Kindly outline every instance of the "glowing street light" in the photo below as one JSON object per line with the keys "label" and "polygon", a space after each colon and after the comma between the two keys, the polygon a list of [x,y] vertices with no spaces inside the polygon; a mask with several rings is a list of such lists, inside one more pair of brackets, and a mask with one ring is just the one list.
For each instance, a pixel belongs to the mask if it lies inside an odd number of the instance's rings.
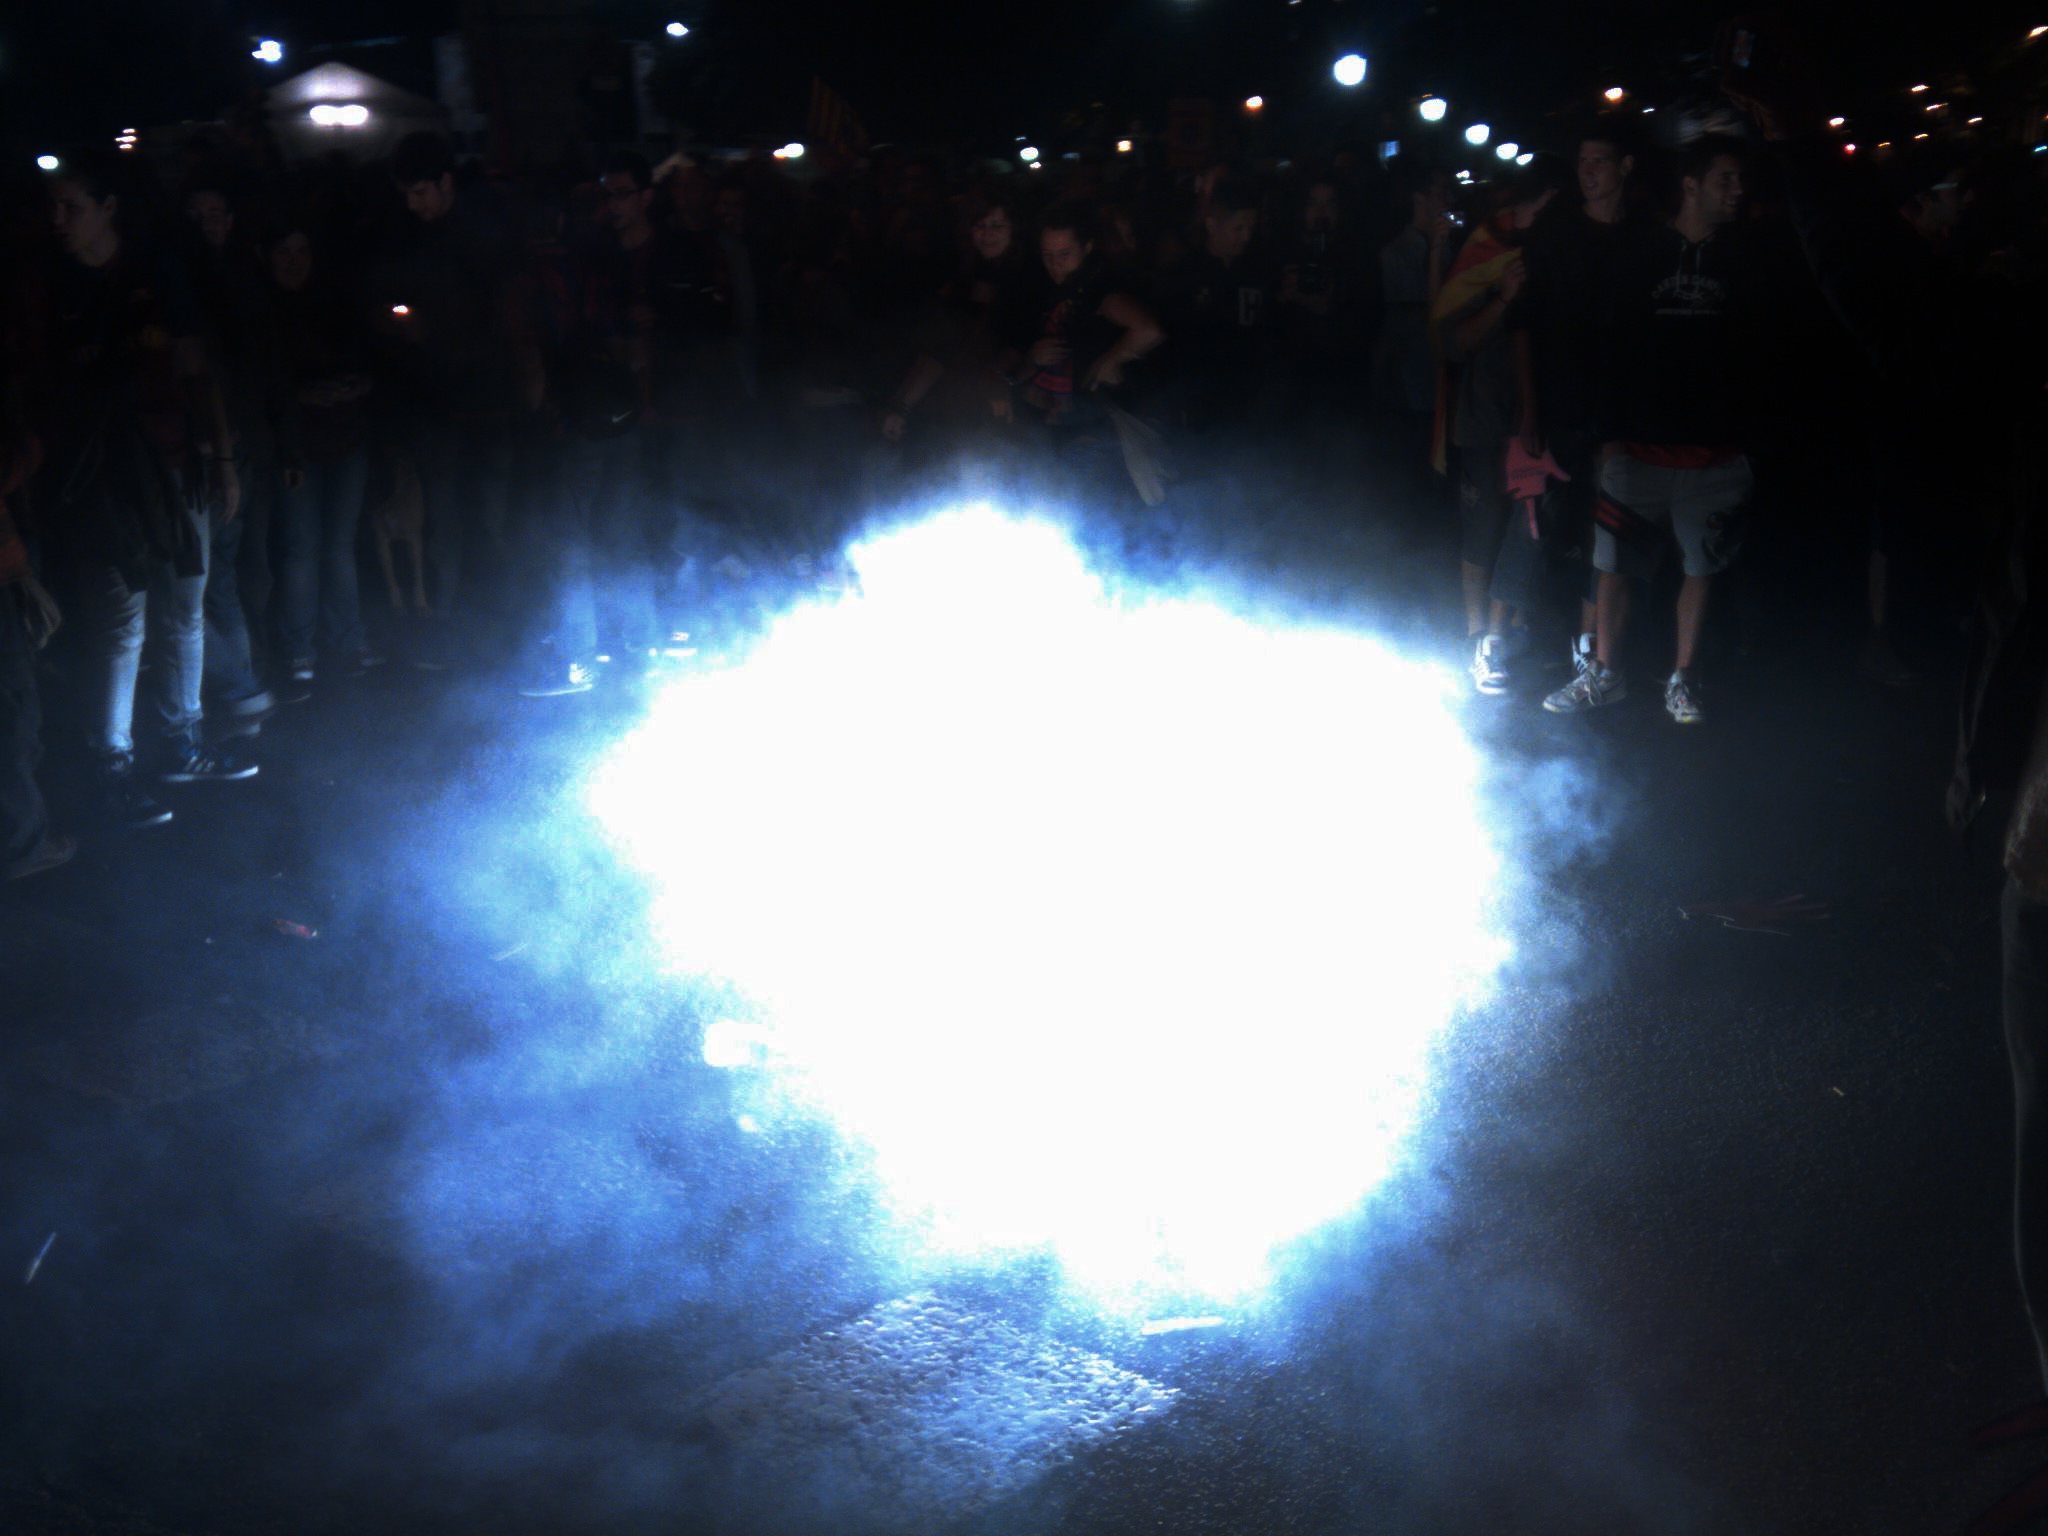
{"label": "glowing street light", "polygon": [[680,39],[686,37],[690,30],[685,24],[679,21],[670,21],[665,28],[666,35],[674,39]]}
{"label": "glowing street light", "polygon": [[1909,88],[1909,93],[1918,94],[1927,92],[1929,88],[1926,84],[1915,84]]}
{"label": "glowing street light", "polygon": [[58,157],[52,154],[44,154],[37,157],[36,163],[39,168],[45,172],[54,172],[59,169],[60,163]]}
{"label": "glowing street light", "polygon": [[1476,147],[1486,144],[1490,137],[1491,131],[1490,126],[1484,123],[1478,123],[1468,127],[1465,131],[1464,135],[1466,142]]}
{"label": "glowing street light", "polygon": [[1520,147],[1515,141],[1505,141],[1496,147],[1495,154],[1503,161],[1514,161],[1520,153]]}
{"label": "glowing street light", "polygon": [[308,116],[314,124],[325,127],[360,127],[367,123],[369,116],[368,107],[358,103],[345,104],[319,103],[310,108]]}
{"label": "glowing street light", "polygon": [[1244,106],[1247,111],[1255,113],[1263,110],[1265,104],[1262,95],[1252,95],[1245,99]]}
{"label": "glowing street light", "polygon": [[1128,154],[1133,152],[1134,145],[1131,139],[1119,139],[1116,145],[1117,152],[1121,154]]}
{"label": "glowing street light", "polygon": [[1844,144],[1843,149],[1845,154],[1854,155],[1857,151],[1857,145],[1852,142]]}
{"label": "glowing street light", "polygon": [[1337,83],[1348,88],[1355,88],[1363,83],[1367,75],[1368,63],[1364,56],[1350,52],[1334,62],[1332,73]]}
{"label": "glowing street light", "polygon": [[1828,119],[1828,127],[1839,130],[1845,126],[1846,122],[1845,118],[1838,116]]}
{"label": "glowing street light", "polygon": [[283,45],[279,40],[266,38],[259,41],[251,56],[257,60],[266,64],[275,65],[282,62],[284,55]]}
{"label": "glowing street light", "polygon": [[1532,163],[1535,157],[1533,153],[1525,152],[1516,156],[1514,163],[1519,167],[1526,167]]}
{"label": "glowing street light", "polygon": [[1613,104],[1617,104],[1624,100],[1627,93],[1623,87],[1615,86],[1607,89],[1603,94],[1606,101]]}
{"label": "glowing street light", "polygon": [[803,158],[806,152],[806,146],[800,142],[792,141],[771,152],[774,159],[781,160],[795,160]]}
{"label": "glowing street light", "polygon": [[1418,105],[1417,112],[1423,121],[1431,123],[1440,122],[1446,115],[1449,105],[1444,99],[1434,96],[1426,96]]}
{"label": "glowing street light", "polygon": [[1037,162],[1040,158],[1040,151],[1034,146],[1026,145],[1018,151],[1019,158],[1027,164]]}
{"label": "glowing street light", "polygon": [[2037,26],[2028,33],[2028,40],[2034,40],[2048,33],[2048,26]]}

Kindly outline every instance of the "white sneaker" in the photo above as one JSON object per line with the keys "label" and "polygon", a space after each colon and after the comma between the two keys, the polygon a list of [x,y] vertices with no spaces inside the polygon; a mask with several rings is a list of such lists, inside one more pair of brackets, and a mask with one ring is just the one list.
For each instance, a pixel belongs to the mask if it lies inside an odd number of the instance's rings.
{"label": "white sneaker", "polygon": [[1577,714],[1622,701],[1627,695],[1626,681],[1622,673],[1602,668],[1595,659],[1574,680],[1545,698],[1543,706],[1546,711],[1559,714]]}
{"label": "white sneaker", "polygon": [[1479,693],[1483,695],[1498,695],[1507,692],[1509,675],[1504,663],[1505,638],[1495,633],[1479,637],[1469,672]]}
{"label": "white sneaker", "polygon": [[1703,722],[1704,714],[1699,699],[1698,685],[1680,672],[1674,671],[1666,685],[1664,698],[1666,710],[1678,724],[1695,724]]}

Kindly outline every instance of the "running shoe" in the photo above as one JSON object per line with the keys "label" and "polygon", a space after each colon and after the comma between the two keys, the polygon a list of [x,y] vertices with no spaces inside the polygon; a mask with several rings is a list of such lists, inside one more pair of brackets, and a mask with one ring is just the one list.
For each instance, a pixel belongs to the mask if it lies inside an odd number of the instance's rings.
{"label": "running shoe", "polygon": [[186,783],[206,781],[230,781],[251,778],[259,772],[258,764],[240,757],[225,743],[182,743],[175,748],[170,763],[157,775],[165,783]]}
{"label": "running shoe", "polygon": [[1675,722],[1682,724],[1698,724],[1705,718],[1698,697],[1698,685],[1676,670],[1668,680],[1665,690],[1665,707]]}
{"label": "running shoe", "polygon": [[1627,695],[1626,680],[1620,672],[1603,668],[1595,660],[1571,682],[1546,697],[1542,703],[1546,711],[1557,714],[1579,714],[1622,701]]}
{"label": "running shoe", "polygon": [[1509,674],[1504,664],[1505,639],[1502,635],[1488,634],[1478,638],[1473,659],[1468,670],[1478,692],[1483,695],[1498,695],[1506,692],[1509,684]]}

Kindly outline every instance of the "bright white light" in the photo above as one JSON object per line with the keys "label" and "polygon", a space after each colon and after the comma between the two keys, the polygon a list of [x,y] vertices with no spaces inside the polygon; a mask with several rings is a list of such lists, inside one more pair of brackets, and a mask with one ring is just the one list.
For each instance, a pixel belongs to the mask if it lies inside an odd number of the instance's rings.
{"label": "bright white light", "polygon": [[284,54],[282,43],[274,39],[262,39],[252,53],[252,57],[267,64],[276,64],[282,61]]}
{"label": "bright white light", "polygon": [[1466,128],[1464,136],[1467,142],[1474,146],[1484,145],[1489,139],[1491,132],[1490,125],[1479,123]]}
{"label": "bright white light", "polygon": [[1030,163],[1038,161],[1040,157],[1040,151],[1035,147],[1027,145],[1018,151],[1019,158],[1025,162]]}
{"label": "bright white light", "polygon": [[1828,119],[1828,126],[1832,129],[1840,129],[1846,125],[1846,118],[1839,116]]}
{"label": "bright white light", "polygon": [[1533,153],[1526,152],[1515,156],[1515,164],[1520,167],[1525,167],[1532,163],[1535,157]]}
{"label": "bright white light", "polygon": [[806,147],[800,142],[793,141],[782,146],[773,152],[773,157],[782,160],[791,160],[800,159],[806,154]]}
{"label": "bright white light", "polygon": [[1337,83],[1346,87],[1355,87],[1363,83],[1367,75],[1368,63],[1364,57],[1352,52],[1341,57],[1333,64],[1333,75]]}
{"label": "bright white light", "polygon": [[1910,93],[1917,94],[1926,92],[1929,88],[1926,84],[1916,84],[1909,88]]}
{"label": "bright white light", "polygon": [[744,999],[747,1025],[720,1023],[704,1039],[706,1057],[760,1059],[750,1114],[823,1114],[866,1154],[901,1217],[936,1254],[1055,1251],[1073,1279],[1107,1297],[1233,1297],[1261,1284],[1276,1246],[1350,1211],[1395,1168],[1427,1097],[1431,1052],[1506,951],[1488,924],[1498,858],[1478,819],[1475,761],[1447,674],[1358,633],[1256,622],[1196,598],[1113,596],[1060,527],[971,505],[874,537],[851,551],[859,589],[786,612],[737,664],[679,678],[594,774],[587,800],[618,851],[650,879],[651,914],[672,966]]}
{"label": "bright white light", "polygon": [[686,25],[679,21],[672,21],[665,26],[665,32],[669,37],[679,39],[688,35],[690,30]]}
{"label": "bright white light", "polygon": [[1244,104],[1246,110],[1254,112],[1262,110],[1265,104],[1262,95],[1253,95],[1246,98]]}
{"label": "bright white light", "polygon": [[1623,87],[1617,86],[1606,89],[1603,93],[1604,99],[1612,104],[1617,104],[1624,100],[1627,93]]}
{"label": "bright white light", "polygon": [[1514,161],[1520,153],[1520,146],[1515,141],[1505,141],[1496,147],[1495,152],[1498,158],[1504,161]]}
{"label": "bright white light", "polygon": [[320,126],[358,127],[366,124],[370,116],[367,107],[361,104],[346,104],[318,103],[311,108],[308,115],[312,122]]}
{"label": "bright white light", "polygon": [[45,172],[54,172],[59,169],[60,162],[57,156],[50,154],[44,154],[37,157],[36,163],[39,168]]}
{"label": "bright white light", "polygon": [[2036,39],[2048,33],[2048,25],[2034,27],[2028,32],[2028,40]]}
{"label": "bright white light", "polygon": [[1131,153],[1133,149],[1133,141],[1128,139],[1122,139],[1117,142],[1116,148],[1118,153]]}
{"label": "bright white light", "polygon": [[1423,99],[1418,105],[1418,114],[1424,121],[1432,123],[1440,122],[1446,115],[1449,104],[1442,98],[1431,96]]}
{"label": "bright white light", "polygon": [[1470,184],[1473,179],[1471,171],[1467,169],[1460,169],[1456,174],[1456,180],[1461,184]]}

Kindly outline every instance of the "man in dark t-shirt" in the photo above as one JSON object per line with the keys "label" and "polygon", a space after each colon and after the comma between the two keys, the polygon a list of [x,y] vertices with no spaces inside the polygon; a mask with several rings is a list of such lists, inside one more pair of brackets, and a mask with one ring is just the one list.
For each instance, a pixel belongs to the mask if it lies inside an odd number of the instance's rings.
{"label": "man in dark t-shirt", "polygon": [[1596,661],[1544,702],[1552,713],[1578,713],[1623,699],[1627,688],[1618,667],[1630,606],[1630,577],[1651,574],[1674,539],[1684,554],[1684,575],[1677,606],[1675,667],[1665,686],[1666,711],[1681,724],[1703,719],[1694,667],[1712,579],[1731,564],[1754,484],[1744,447],[1754,386],[1756,279],[1748,245],[1733,228],[1743,199],[1743,150],[1736,142],[1707,138],[1695,143],[1681,156],[1681,205],[1670,223],[1626,232],[1605,282],[1594,398],[1602,442],[1595,555],[1598,578]]}
{"label": "man in dark t-shirt", "polygon": [[1266,262],[1252,249],[1259,216],[1255,188],[1225,180],[1214,185],[1201,223],[1201,245],[1160,275],[1159,312],[1171,341],[1171,355],[1183,421],[1190,432],[1198,435],[1244,427],[1266,398],[1272,380],[1272,276]]}

